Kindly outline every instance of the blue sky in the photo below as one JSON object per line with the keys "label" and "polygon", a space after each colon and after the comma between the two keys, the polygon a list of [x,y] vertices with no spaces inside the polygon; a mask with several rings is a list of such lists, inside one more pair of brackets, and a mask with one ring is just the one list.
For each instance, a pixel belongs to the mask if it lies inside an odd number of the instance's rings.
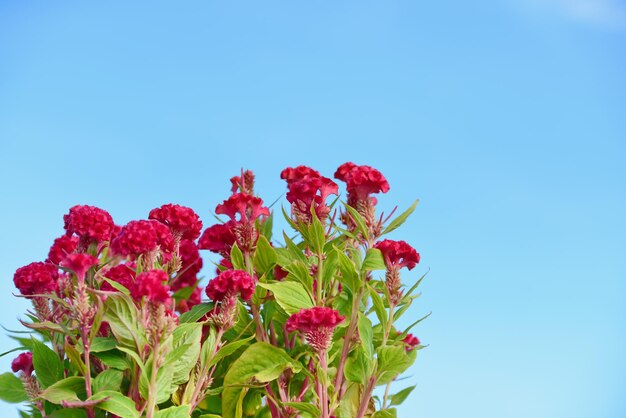
{"label": "blue sky", "polygon": [[[62,215],[75,203],[93,204],[109,210],[118,223],[146,216],[150,209],[169,201],[192,206],[209,225],[213,208],[228,195],[228,178],[245,166],[257,172],[259,192],[269,203],[285,192],[279,174],[283,167],[307,163],[330,177],[338,165],[349,160],[378,167],[390,181],[391,191],[381,199],[381,208],[406,207],[416,198],[422,200],[412,219],[394,237],[406,239],[422,253],[422,264],[404,277],[409,284],[430,267],[431,271],[408,321],[433,310],[433,315],[415,331],[426,345],[403,385],[419,385],[400,412],[400,417],[563,418],[618,418],[626,416],[626,267],[623,254],[626,243],[626,4],[609,0],[408,1],[262,2],[119,2],[24,2],[0,1],[0,179],[3,197],[0,207],[0,301],[3,326],[14,329],[27,304],[13,297],[12,273],[22,265],[45,258],[51,241],[62,232]],[[0,404],[2,416],[16,416],[14,407]],[[0,370],[8,370],[11,358],[0,358]],[[0,348],[11,348],[12,342],[1,335]]]}

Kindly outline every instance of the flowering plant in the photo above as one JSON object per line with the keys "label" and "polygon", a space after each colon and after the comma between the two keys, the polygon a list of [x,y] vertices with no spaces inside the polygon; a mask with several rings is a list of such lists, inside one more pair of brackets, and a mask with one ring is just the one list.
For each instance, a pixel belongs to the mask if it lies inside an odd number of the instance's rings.
{"label": "flowering plant", "polygon": [[[14,403],[29,402],[21,417],[78,418],[270,417],[275,418],[315,417],[328,418],[396,417],[396,408],[411,392],[412,386],[390,395],[390,385],[413,363],[422,344],[409,332],[421,319],[405,329],[396,329],[397,320],[406,312],[424,275],[406,291],[401,280],[402,269],[413,270],[421,257],[407,242],[380,238],[399,227],[415,209],[416,203],[394,219],[377,214],[375,194],[388,192],[390,186],[380,172],[370,167],[347,163],[340,166],[334,176],[347,184],[347,200],[340,203],[338,184],[308,166],[283,169],[280,177],[287,182],[289,209],[281,211],[294,233],[272,238],[273,213],[254,192],[254,176],[249,170],[232,179],[232,195],[217,207],[215,213],[228,219],[205,229],[193,209],[168,203],[149,212],[148,219],[117,226],[107,211],[91,206],[73,206],[64,217],[65,234],[54,241],[46,261],[32,263],[16,270],[13,280],[22,297],[29,299],[33,307],[22,322],[31,335],[15,334],[21,352],[12,363],[13,373],[0,374],[0,399]],[[204,263],[198,250],[208,250],[221,256],[214,275],[203,290],[198,276]],[[381,398],[372,393],[381,386]]]}

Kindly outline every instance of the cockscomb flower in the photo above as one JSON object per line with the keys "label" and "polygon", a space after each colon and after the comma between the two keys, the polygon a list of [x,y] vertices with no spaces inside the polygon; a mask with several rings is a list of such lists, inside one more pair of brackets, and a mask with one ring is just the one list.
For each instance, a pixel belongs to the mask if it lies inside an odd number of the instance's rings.
{"label": "cockscomb flower", "polygon": [[319,352],[323,351],[329,348],[335,327],[345,319],[339,312],[331,308],[317,306],[312,308],[302,309],[297,313],[290,316],[286,323],[286,328],[288,332],[299,331],[305,335],[305,339],[309,345]]}
{"label": "cockscomb flower", "polygon": [[411,351],[420,345],[420,341],[417,337],[410,333],[406,335],[406,336],[402,341],[406,344],[405,348],[407,352]]}
{"label": "cockscomb flower", "polygon": [[406,266],[409,270],[413,269],[420,260],[420,256],[413,247],[404,241],[401,240],[397,241],[386,239],[375,244],[375,248],[379,249],[383,256],[387,270],[396,270]]}
{"label": "cockscomb flower", "polygon": [[197,305],[201,303],[201,299],[202,289],[201,287],[196,287],[188,298],[179,300],[176,306],[176,310],[180,313],[188,312],[192,307]]}
{"label": "cockscomb flower", "polygon": [[[270,213],[268,208],[263,205],[263,200],[250,194],[242,193],[235,193],[216,207],[216,214],[222,214],[230,217],[232,221],[249,223],[262,216],[269,216]],[[239,215],[239,219],[237,219],[237,215]]]}
{"label": "cockscomb flower", "polygon": [[149,219],[156,220],[168,226],[173,234],[178,237],[183,239],[194,240],[199,237],[202,229],[202,222],[197,214],[190,208],[175,204],[165,204],[158,208],[152,209],[149,214]]}
{"label": "cockscomb flower", "polygon": [[61,261],[60,265],[74,272],[80,281],[84,280],[86,272],[93,266],[98,265],[99,261],[98,258],[88,254],[82,253],[74,253],[68,255]]}
{"label": "cockscomb flower", "polygon": [[209,298],[214,301],[223,301],[226,299],[234,297],[239,294],[243,300],[250,300],[254,292],[256,284],[253,278],[246,272],[239,270],[227,270],[222,272],[216,277],[210,280],[206,288],[206,293]]}
{"label": "cockscomb flower", "polygon": [[145,297],[149,302],[161,304],[168,306],[171,304],[171,297],[169,291],[169,287],[167,284],[168,276],[163,270],[150,270],[139,274],[136,278],[135,283],[131,290],[131,295],[135,300],[140,301]]}
{"label": "cockscomb flower", "polygon": [[198,249],[208,250],[219,254],[226,258],[230,257],[230,251],[236,239],[234,232],[235,225],[235,221],[229,221],[223,224],[216,224],[206,229],[198,241]]}
{"label": "cockscomb flower", "polygon": [[[133,288],[135,281],[136,273],[133,264],[120,264],[120,265],[109,268],[101,274],[103,277],[112,281],[120,284],[129,290]],[[100,289],[104,291],[117,291],[110,283],[103,279]]]}
{"label": "cockscomb flower", "polygon": [[281,172],[281,177],[287,181],[288,187],[287,199],[292,205],[292,213],[295,218],[308,224],[311,220],[311,206],[313,206],[317,217],[322,220],[326,219],[331,209],[326,204],[327,197],[332,194],[338,195],[338,185],[330,179],[323,176],[317,171],[305,166],[299,166],[295,168],[288,167]]}
{"label": "cockscomb flower", "polygon": [[13,360],[11,364],[11,368],[14,373],[18,373],[20,371],[26,376],[31,376],[34,369],[33,366],[33,357],[31,352],[24,352],[19,355]]}
{"label": "cockscomb flower", "polygon": [[57,290],[59,275],[57,268],[53,264],[41,262],[33,262],[16,270],[13,281],[16,287],[22,295],[29,296],[33,295],[53,293]]}
{"label": "cockscomb flower", "polygon": [[347,187],[348,197],[348,202],[351,206],[356,207],[356,202],[368,200],[371,194],[383,192],[384,193],[388,192],[390,188],[388,183],[384,176],[377,170],[369,166],[364,165],[360,166],[350,162],[347,162],[340,166],[335,173],[335,178],[345,182]]}
{"label": "cockscomb flower", "polygon": [[81,238],[81,243],[88,245],[94,241],[98,243],[109,240],[114,226],[113,220],[110,214],[104,210],[93,206],[85,205],[76,205],[70,209],[68,214],[64,215],[64,227],[68,235],[74,234]]}
{"label": "cockscomb flower", "polygon": [[234,194],[239,192],[252,195],[254,190],[254,181],[255,177],[253,172],[249,170],[242,171],[241,176],[235,176],[230,179],[232,185],[231,190]]}
{"label": "cockscomb flower", "polygon": [[137,221],[131,221],[120,229],[120,233],[111,241],[111,250],[116,254],[134,257],[160,249],[163,254],[171,254],[174,250],[174,238],[167,226],[155,220],[139,220]]}
{"label": "cockscomb flower", "polygon": [[46,261],[54,264],[59,265],[64,258],[69,254],[74,253],[77,247],[78,243],[78,237],[64,235],[60,237],[55,239],[49,251],[48,258]]}
{"label": "cockscomb flower", "polygon": [[172,290],[176,291],[183,287],[194,285],[197,280],[197,275],[200,271],[203,265],[203,261],[199,253],[198,248],[194,242],[190,240],[182,240],[179,249],[179,254],[181,266],[172,285]]}

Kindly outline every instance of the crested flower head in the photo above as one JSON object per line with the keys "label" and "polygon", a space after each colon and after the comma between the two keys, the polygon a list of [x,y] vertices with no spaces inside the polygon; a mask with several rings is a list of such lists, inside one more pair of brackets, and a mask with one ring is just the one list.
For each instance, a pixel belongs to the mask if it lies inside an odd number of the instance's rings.
{"label": "crested flower head", "polygon": [[223,224],[216,224],[206,229],[203,233],[198,242],[198,249],[208,250],[220,254],[224,257],[229,257],[232,246],[235,242],[236,238],[234,233],[235,221],[229,221]]}
{"label": "crested flower head", "polygon": [[254,186],[254,181],[255,177],[253,172],[249,170],[242,171],[241,176],[235,176],[230,179],[232,185],[231,190],[234,194],[239,192],[249,194],[253,194]]}
{"label": "crested flower head", "polygon": [[144,296],[150,302],[161,304],[168,306],[171,304],[171,297],[169,293],[169,287],[167,284],[168,276],[163,270],[150,270],[139,274],[136,278],[135,283],[131,290],[131,296],[136,300],[140,302]]}
{"label": "crested flower head", "polygon": [[75,273],[79,280],[84,280],[85,275],[88,270],[93,266],[98,265],[99,261],[98,258],[88,254],[82,253],[75,253],[67,255],[61,262],[60,265],[63,267],[73,271]]}
{"label": "crested flower head", "polygon": [[20,371],[26,376],[31,376],[33,370],[33,356],[31,352],[24,352],[19,355],[12,361],[11,366],[12,372],[16,373]]}
{"label": "crested flower head", "polygon": [[[120,264],[120,265],[109,268],[101,274],[105,277],[105,278],[120,284],[129,290],[133,288],[135,281],[136,273],[132,265],[126,264]],[[110,283],[103,279],[100,289],[106,291],[117,291]]]}
{"label": "crested flower head", "polygon": [[111,241],[111,250],[116,254],[135,257],[159,249],[166,254],[171,254],[174,250],[174,238],[166,225],[154,220],[139,220],[137,221],[131,221],[121,229],[118,235]]}
{"label": "crested flower head", "polygon": [[[262,216],[269,216],[270,213],[268,208],[264,206],[262,199],[246,193],[235,193],[222,203],[216,207],[216,213],[228,216],[234,221],[243,222],[252,222]],[[239,219],[237,219],[237,215],[239,215]]]}
{"label": "crested flower head", "polygon": [[22,295],[28,296],[42,294],[52,293],[57,291],[59,275],[57,268],[52,263],[37,262],[33,262],[16,270],[13,281],[16,287]]}
{"label": "crested flower head", "polygon": [[345,319],[339,312],[331,308],[318,306],[308,309],[302,309],[297,313],[290,316],[286,323],[286,328],[289,333],[297,330],[303,333],[307,342],[317,351],[322,351],[328,348],[332,339],[332,335],[335,327]]}
{"label": "crested flower head", "polygon": [[149,214],[149,219],[154,219],[168,226],[173,234],[184,239],[193,240],[198,238],[202,229],[202,222],[197,214],[190,208],[175,204],[166,204],[158,208],[151,210]]}
{"label": "crested flower head", "polygon": [[335,173],[335,178],[345,182],[347,187],[348,197],[348,203],[354,206],[356,202],[369,200],[371,194],[383,192],[384,193],[388,192],[390,188],[388,183],[384,176],[377,170],[369,166],[364,165],[360,166],[351,162],[347,162],[340,166]]}
{"label": "crested flower head", "polygon": [[64,258],[69,254],[73,253],[76,249],[78,244],[78,238],[75,236],[64,235],[60,237],[55,239],[49,251],[48,258],[46,261],[54,264],[59,265]]}
{"label": "crested flower head", "polygon": [[69,235],[75,234],[81,238],[85,243],[97,242],[101,242],[109,240],[114,226],[113,220],[110,214],[104,210],[93,206],[85,205],[76,205],[70,209],[68,214],[64,215],[64,227]]}
{"label": "crested flower head", "polygon": [[404,241],[401,240],[397,241],[386,239],[375,244],[375,248],[379,249],[383,256],[386,266],[388,270],[397,270],[403,267],[407,267],[409,270],[413,269],[420,260],[420,256],[413,247]]}
{"label": "crested flower head", "polygon": [[327,197],[332,194],[338,195],[338,185],[330,179],[323,176],[314,169],[304,166],[299,166],[294,168],[288,167],[281,172],[281,177],[287,181],[288,191],[286,198],[292,205],[292,213],[296,218],[306,223],[311,222],[311,206],[313,206],[318,218],[324,220],[328,216],[330,209],[326,204]]}
{"label": "crested flower head", "polygon": [[214,301],[223,301],[239,294],[243,300],[250,300],[255,289],[256,284],[253,278],[246,272],[239,270],[227,270],[222,272],[216,277],[214,279],[210,280],[206,288],[206,293],[209,298]]}

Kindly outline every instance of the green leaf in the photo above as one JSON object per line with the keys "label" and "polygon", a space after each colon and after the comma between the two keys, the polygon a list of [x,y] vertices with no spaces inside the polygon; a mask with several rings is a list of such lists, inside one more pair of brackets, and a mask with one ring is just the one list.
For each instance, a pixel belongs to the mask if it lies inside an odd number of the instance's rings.
{"label": "green leaf", "polygon": [[80,352],[78,350],[73,344],[66,340],[65,345],[65,353],[70,362],[70,366],[71,365],[75,371],[79,372],[83,376],[87,373],[87,369]]}
{"label": "green leaf", "polygon": [[319,417],[321,413],[319,409],[314,405],[310,403],[306,402],[283,402],[283,405],[294,408],[301,412],[304,412],[310,414],[315,417]]}
{"label": "green leaf", "polygon": [[404,223],[408,217],[412,214],[419,202],[417,199],[408,209],[397,217],[383,230],[382,235],[386,234],[396,229]]}
{"label": "green leaf", "polygon": [[397,376],[403,372],[412,364],[413,360],[406,352],[404,346],[384,346],[377,349],[378,357],[378,364],[377,385],[391,383]]}
{"label": "green leaf", "polygon": [[297,281],[303,285],[307,289],[312,289],[313,279],[310,275],[309,269],[307,267],[305,263],[300,260],[296,260],[282,268],[288,272],[291,277],[286,280]]}
{"label": "green leaf", "polygon": [[373,418],[396,418],[397,416],[397,412],[395,408],[387,408],[389,409],[385,409],[378,411],[377,411],[370,417]]}
{"label": "green leaf", "polygon": [[359,214],[357,210],[350,206],[346,204],[345,207],[349,214],[351,219],[355,222],[357,229],[367,241],[369,238],[369,230],[364,219],[361,214]]}
{"label": "green leaf", "polygon": [[118,350],[111,350],[103,352],[95,353],[94,352],[94,356],[100,359],[107,367],[114,368],[120,370],[126,370],[130,368],[131,364],[128,358],[123,353]]}
{"label": "green leaf", "polygon": [[404,401],[410,394],[415,388],[417,386],[410,386],[393,395],[391,395],[390,400],[390,405],[399,405],[404,402]]}
{"label": "green leaf", "polygon": [[387,313],[382,299],[375,290],[370,288],[370,295],[372,299],[373,305],[375,311],[380,324],[384,330],[386,327],[387,320],[388,318]]}
{"label": "green leaf", "polygon": [[421,283],[424,278],[426,277],[430,270],[429,270],[417,280],[415,284],[405,293],[405,298],[410,298],[412,293],[416,290]]}
{"label": "green leaf", "polygon": [[265,237],[266,236],[261,235],[258,240],[256,246],[253,262],[258,275],[262,275],[270,271],[275,265],[277,260],[277,256],[275,251]]}
{"label": "green leaf", "polygon": [[190,414],[190,405],[183,405],[181,406],[173,406],[163,410],[157,411],[154,416],[154,418],[189,418]]}
{"label": "green leaf", "polygon": [[114,289],[123,294],[130,296],[130,290],[118,282],[104,277],[104,281],[111,285]]}
{"label": "green leaf", "polygon": [[309,294],[300,283],[284,281],[283,282],[267,283],[258,283],[257,285],[269,290],[273,293],[276,300],[286,313],[290,315],[297,313],[301,308],[310,308],[314,306],[313,302]]}
{"label": "green leaf", "polygon": [[311,209],[312,218],[311,222],[308,226],[309,245],[316,254],[320,254],[323,253],[323,250],[326,239],[324,226],[319,219],[313,209]]}
{"label": "green leaf", "polygon": [[200,304],[193,306],[189,311],[182,314],[179,319],[179,323],[191,323],[196,322],[204,316],[208,312],[213,309],[214,305],[213,303],[200,303]]}
{"label": "green leaf", "polygon": [[367,358],[373,358],[373,326],[370,320],[360,312],[358,314],[358,326],[359,336],[364,353]]}
{"label": "green leaf", "polygon": [[363,272],[367,271],[382,270],[386,270],[386,266],[381,251],[376,248],[369,248],[367,251],[366,256],[364,260],[361,268]]}
{"label": "green leaf", "polygon": [[33,366],[39,382],[42,388],[46,388],[62,379],[64,369],[63,364],[57,353],[43,343],[33,338],[32,340]]}
{"label": "green leaf", "polygon": [[97,408],[107,411],[113,414],[117,415],[121,418],[139,418],[139,412],[136,410],[134,401],[127,397],[116,391],[103,391],[93,395],[89,400],[99,400],[106,399],[102,402],[97,404]]}
{"label": "green leaf", "polygon": [[250,337],[243,339],[236,340],[229,343],[220,348],[213,358],[209,361],[208,366],[209,367],[218,363],[218,361],[232,354],[240,348],[245,345],[256,336],[250,336]]}
{"label": "green leaf", "polygon": [[[202,331],[202,323],[191,323],[189,324],[181,324],[173,331],[173,351],[180,347],[188,347],[177,360],[173,361],[173,384],[178,385],[184,383],[188,380],[190,371],[197,363],[200,354]],[[169,363],[167,356],[165,361]]]}
{"label": "green leaf", "polygon": [[372,370],[372,358],[366,355],[362,347],[359,346],[351,352],[350,355],[346,361],[346,365],[344,371],[344,375],[347,380],[357,383],[364,384],[370,377]]}
{"label": "green leaf", "polygon": [[262,224],[261,227],[261,233],[268,241],[271,240],[272,236],[273,224],[274,212],[272,211]]}
{"label": "green leaf", "polygon": [[[283,237],[285,241],[286,248],[291,256],[288,261],[295,260],[299,260],[306,264],[307,259],[303,252],[302,248],[297,245],[283,232]],[[283,266],[290,263],[282,263]]]}
{"label": "green leaf", "polygon": [[231,258],[231,261],[235,270],[246,270],[245,262],[244,259],[243,254],[239,248],[236,243],[232,246],[230,254]]}
{"label": "green leaf", "polygon": [[284,370],[289,368],[295,373],[300,371],[301,365],[293,360],[284,350],[263,342],[257,342],[249,347],[238,359],[234,361],[228,370],[224,378],[224,390],[222,393],[222,414],[223,418],[230,418],[241,417],[237,413],[241,411],[243,399],[247,390],[246,385],[249,385],[252,379],[260,383],[265,383],[273,380],[279,377]]}
{"label": "green leaf", "polygon": [[355,265],[353,261],[342,251],[335,247],[334,249],[337,254],[339,263],[339,266],[341,273],[340,281],[344,284],[354,293],[356,293],[360,287],[362,283],[359,274]]}
{"label": "green leaf", "polygon": [[345,393],[340,400],[339,408],[336,410],[338,418],[353,418],[357,416],[357,410],[359,406],[360,402],[360,386],[366,382],[361,382],[359,383],[352,383],[348,385],[348,388]]}
{"label": "green leaf", "polygon": [[96,376],[92,384],[94,394],[105,390],[119,391],[123,380],[123,372],[118,370],[112,369],[107,369],[102,372]]}
{"label": "green leaf", "polygon": [[85,382],[83,377],[73,376],[58,381],[51,385],[42,392],[40,393],[39,397],[55,404],[59,404],[63,401],[79,401],[78,393],[80,392],[85,393]]}
{"label": "green leaf", "polygon": [[115,338],[105,337],[96,337],[91,344],[90,349],[90,353],[94,353],[111,350],[117,347],[117,341]]}
{"label": "green leaf", "polygon": [[10,403],[20,403],[29,399],[22,382],[18,377],[11,373],[5,373],[0,376],[0,400]]}
{"label": "green leaf", "polygon": [[427,318],[433,313],[431,312],[429,312],[429,313],[417,320],[407,327],[400,336],[403,338],[409,333],[412,328]]}
{"label": "green leaf", "polygon": [[133,302],[128,296],[121,294],[109,295],[104,303],[105,314],[103,320],[109,323],[112,331],[121,346],[134,349],[135,351],[140,352],[146,344],[146,331],[139,322],[140,314]]}

